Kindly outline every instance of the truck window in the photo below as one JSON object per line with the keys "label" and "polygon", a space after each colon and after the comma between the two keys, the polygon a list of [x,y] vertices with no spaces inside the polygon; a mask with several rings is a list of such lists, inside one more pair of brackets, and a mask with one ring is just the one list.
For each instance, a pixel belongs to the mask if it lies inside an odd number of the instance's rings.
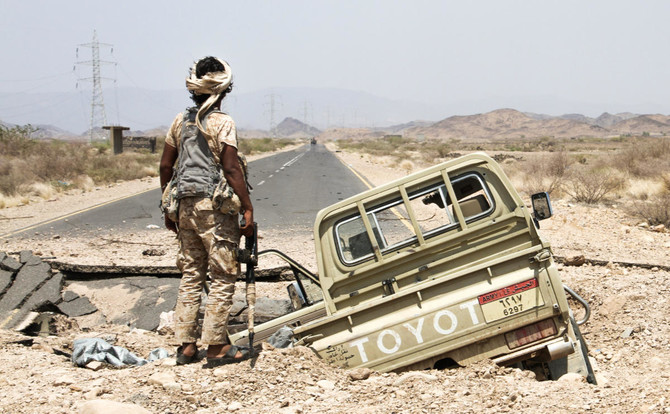
{"label": "truck window", "polygon": [[[444,184],[435,184],[431,186],[415,191],[408,195],[409,205],[424,238],[428,238],[458,226],[455,209]],[[382,253],[414,243],[417,239],[407,207],[399,195],[398,198],[381,206],[371,208],[367,213],[376,241]],[[335,238],[340,258],[343,263],[348,265],[355,264],[373,257],[373,249],[360,214],[340,221],[335,227]],[[491,196],[481,177],[473,172],[454,178],[451,183],[466,223],[488,215],[494,210]]]}

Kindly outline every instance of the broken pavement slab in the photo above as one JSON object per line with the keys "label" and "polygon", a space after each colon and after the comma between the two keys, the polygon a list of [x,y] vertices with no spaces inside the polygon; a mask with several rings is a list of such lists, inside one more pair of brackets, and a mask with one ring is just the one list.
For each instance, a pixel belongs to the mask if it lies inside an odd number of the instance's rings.
{"label": "broken pavement slab", "polygon": [[61,292],[64,282],[64,276],[60,273],[54,274],[48,264],[42,262],[40,258],[25,250],[19,255],[22,260],[18,261],[4,253],[0,255],[3,269],[0,273],[0,315],[0,328],[15,328],[19,326],[24,326],[34,318],[36,310],[44,309],[54,306],[61,301]]}
{"label": "broken pavement slab", "polygon": [[24,250],[19,253],[19,262],[25,265],[37,265],[42,263],[42,259],[38,256],[36,256],[29,250]]}
{"label": "broken pavement slab", "polygon": [[5,270],[0,270],[0,294],[5,291],[5,289],[9,287],[10,286],[12,281],[13,273]]}
{"label": "broken pavement slab", "polygon": [[50,266],[43,263],[39,265],[25,265],[20,268],[12,284],[0,300],[0,314],[5,314],[15,309],[24,302],[29,295],[52,276]]}
{"label": "broken pavement slab", "polygon": [[60,311],[69,317],[77,317],[87,315],[97,311],[99,309],[92,304],[88,298],[80,296],[75,293],[70,291],[63,292],[63,301],[58,304],[57,306]]}
{"label": "broken pavement slab", "polygon": [[3,252],[0,256],[0,269],[8,271],[15,273],[21,268],[22,264],[18,261],[12,257]]}

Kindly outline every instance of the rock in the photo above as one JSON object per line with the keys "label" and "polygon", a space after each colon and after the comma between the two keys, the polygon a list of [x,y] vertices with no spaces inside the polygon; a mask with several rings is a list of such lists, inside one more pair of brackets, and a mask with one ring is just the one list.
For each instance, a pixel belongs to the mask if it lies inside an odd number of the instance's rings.
{"label": "rock", "polygon": [[149,249],[147,249],[142,252],[143,255],[148,256],[163,256],[167,253],[163,250],[153,248]]}
{"label": "rock", "polygon": [[633,332],[633,329],[629,327],[629,328],[624,329],[620,337],[623,338],[625,338],[630,337]]}
{"label": "rock", "polygon": [[329,380],[324,380],[317,381],[316,385],[320,388],[324,390],[331,390],[335,388],[335,383]]}
{"label": "rock", "polygon": [[214,377],[225,377],[229,375],[229,371],[224,367],[221,367],[214,369],[212,373]]}
{"label": "rock", "polygon": [[307,386],[303,388],[304,391],[313,396],[315,396],[320,395],[322,390],[318,387],[314,386]]}
{"label": "rock", "polygon": [[60,376],[59,378],[55,380],[52,384],[54,386],[67,386],[71,385],[75,383],[74,379],[68,376]]}
{"label": "rock", "polygon": [[242,403],[241,403],[237,401],[233,401],[235,402],[231,402],[227,407],[227,411],[228,411],[232,412],[237,411],[244,407],[243,406]]}
{"label": "rock", "polygon": [[85,365],[85,368],[95,371],[97,371],[103,367],[104,365],[102,362],[93,360],[94,361],[91,361]]}
{"label": "rock", "polygon": [[163,358],[160,363],[162,366],[166,366],[170,367],[172,366],[176,366],[176,358]]}
{"label": "rock", "polygon": [[99,387],[94,387],[94,388],[84,394],[84,398],[87,400],[92,400],[103,394],[104,392],[103,388]]}
{"label": "rock", "polygon": [[595,377],[597,384],[599,387],[610,388],[611,386],[609,383],[609,379],[601,373],[597,373],[596,372]]}
{"label": "rock", "polygon": [[175,383],[177,382],[174,374],[170,372],[165,371],[161,371],[153,374],[150,376],[147,382],[151,385],[157,385],[163,387],[167,384]]}
{"label": "rock", "polygon": [[661,224],[658,225],[652,226],[650,228],[651,231],[662,233],[665,232],[666,228],[665,225]]}
{"label": "rock", "polygon": [[576,373],[567,373],[562,376],[557,380],[560,382],[568,382],[579,383],[586,382],[586,378],[581,375]]}
{"label": "rock", "polygon": [[161,332],[167,329],[172,330],[174,329],[174,310],[167,312],[162,312],[159,316],[159,323],[157,331]]}
{"label": "rock", "polygon": [[611,296],[604,300],[603,303],[599,309],[599,312],[605,317],[609,318],[613,316],[622,309],[626,302],[627,298],[624,296]]}
{"label": "rock", "polygon": [[293,345],[293,331],[285,325],[277,331],[268,338],[267,342],[271,345],[276,348],[285,348],[289,347]]}
{"label": "rock", "polygon": [[353,381],[365,380],[369,378],[372,372],[373,371],[368,368],[364,367],[363,368],[359,368],[353,369],[348,372],[349,376],[349,378]]}
{"label": "rock", "polygon": [[564,265],[569,266],[581,266],[585,264],[586,262],[586,258],[582,255],[578,255],[580,256],[567,257],[564,261]]}
{"label": "rock", "polygon": [[428,382],[433,382],[437,380],[436,376],[419,372],[407,372],[399,377],[393,384],[393,386],[397,386],[401,385],[406,382],[412,380],[422,380]]}
{"label": "rock", "polygon": [[136,404],[123,403],[110,400],[97,399],[97,400],[88,401],[80,405],[77,413],[80,414],[151,414],[151,412]]}
{"label": "rock", "polygon": [[163,388],[166,390],[171,391],[182,391],[182,389],[181,384],[180,384],[177,382],[171,382],[163,384]]}

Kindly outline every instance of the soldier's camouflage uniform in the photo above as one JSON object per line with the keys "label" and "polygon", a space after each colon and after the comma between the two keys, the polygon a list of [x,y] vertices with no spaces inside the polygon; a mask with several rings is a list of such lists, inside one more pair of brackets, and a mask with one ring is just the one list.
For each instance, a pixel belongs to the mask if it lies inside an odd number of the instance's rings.
{"label": "soldier's camouflage uniform", "polygon": [[[197,319],[204,284],[209,275],[210,285],[202,327],[201,342],[208,345],[226,344],[226,329],[235,287],[235,281],[240,273],[240,266],[236,258],[236,250],[240,240],[240,234],[237,215],[227,215],[212,209],[211,199],[204,197],[187,197],[180,200],[178,227],[178,236],[180,248],[177,260],[177,265],[182,274],[175,312],[175,328],[176,340],[180,343],[194,343],[198,339],[197,330]],[[236,130],[232,120],[228,115],[211,113],[207,123],[207,132],[217,137],[217,141],[207,140],[217,163],[224,144],[231,145],[237,148]],[[178,114],[166,137],[166,144],[179,148],[181,133],[182,114]]]}

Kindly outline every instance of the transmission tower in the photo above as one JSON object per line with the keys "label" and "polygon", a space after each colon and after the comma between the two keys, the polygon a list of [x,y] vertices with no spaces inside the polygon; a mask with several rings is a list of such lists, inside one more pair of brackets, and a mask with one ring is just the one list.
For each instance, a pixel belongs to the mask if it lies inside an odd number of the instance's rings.
{"label": "transmission tower", "polygon": [[265,96],[270,99],[269,100],[268,104],[269,108],[269,113],[270,131],[273,138],[276,137],[276,124],[275,117],[278,104],[280,107],[281,103],[277,102],[279,97],[273,93]]}
{"label": "transmission tower", "polygon": [[101,127],[107,124],[107,121],[102,88],[102,80],[116,80],[109,78],[103,78],[101,75],[101,64],[116,64],[116,62],[100,60],[100,46],[110,47],[110,54],[113,53],[113,45],[98,42],[96,31],[94,31],[92,43],[80,44],[76,51],[77,57],[78,58],[79,47],[91,48],[91,60],[85,61],[79,61],[75,64],[82,65],[88,65],[92,66],[92,77],[82,78],[78,80],[91,81],[92,83],[91,114],[90,115],[90,142],[100,139],[104,139],[105,135],[99,131],[95,131],[94,127]]}

